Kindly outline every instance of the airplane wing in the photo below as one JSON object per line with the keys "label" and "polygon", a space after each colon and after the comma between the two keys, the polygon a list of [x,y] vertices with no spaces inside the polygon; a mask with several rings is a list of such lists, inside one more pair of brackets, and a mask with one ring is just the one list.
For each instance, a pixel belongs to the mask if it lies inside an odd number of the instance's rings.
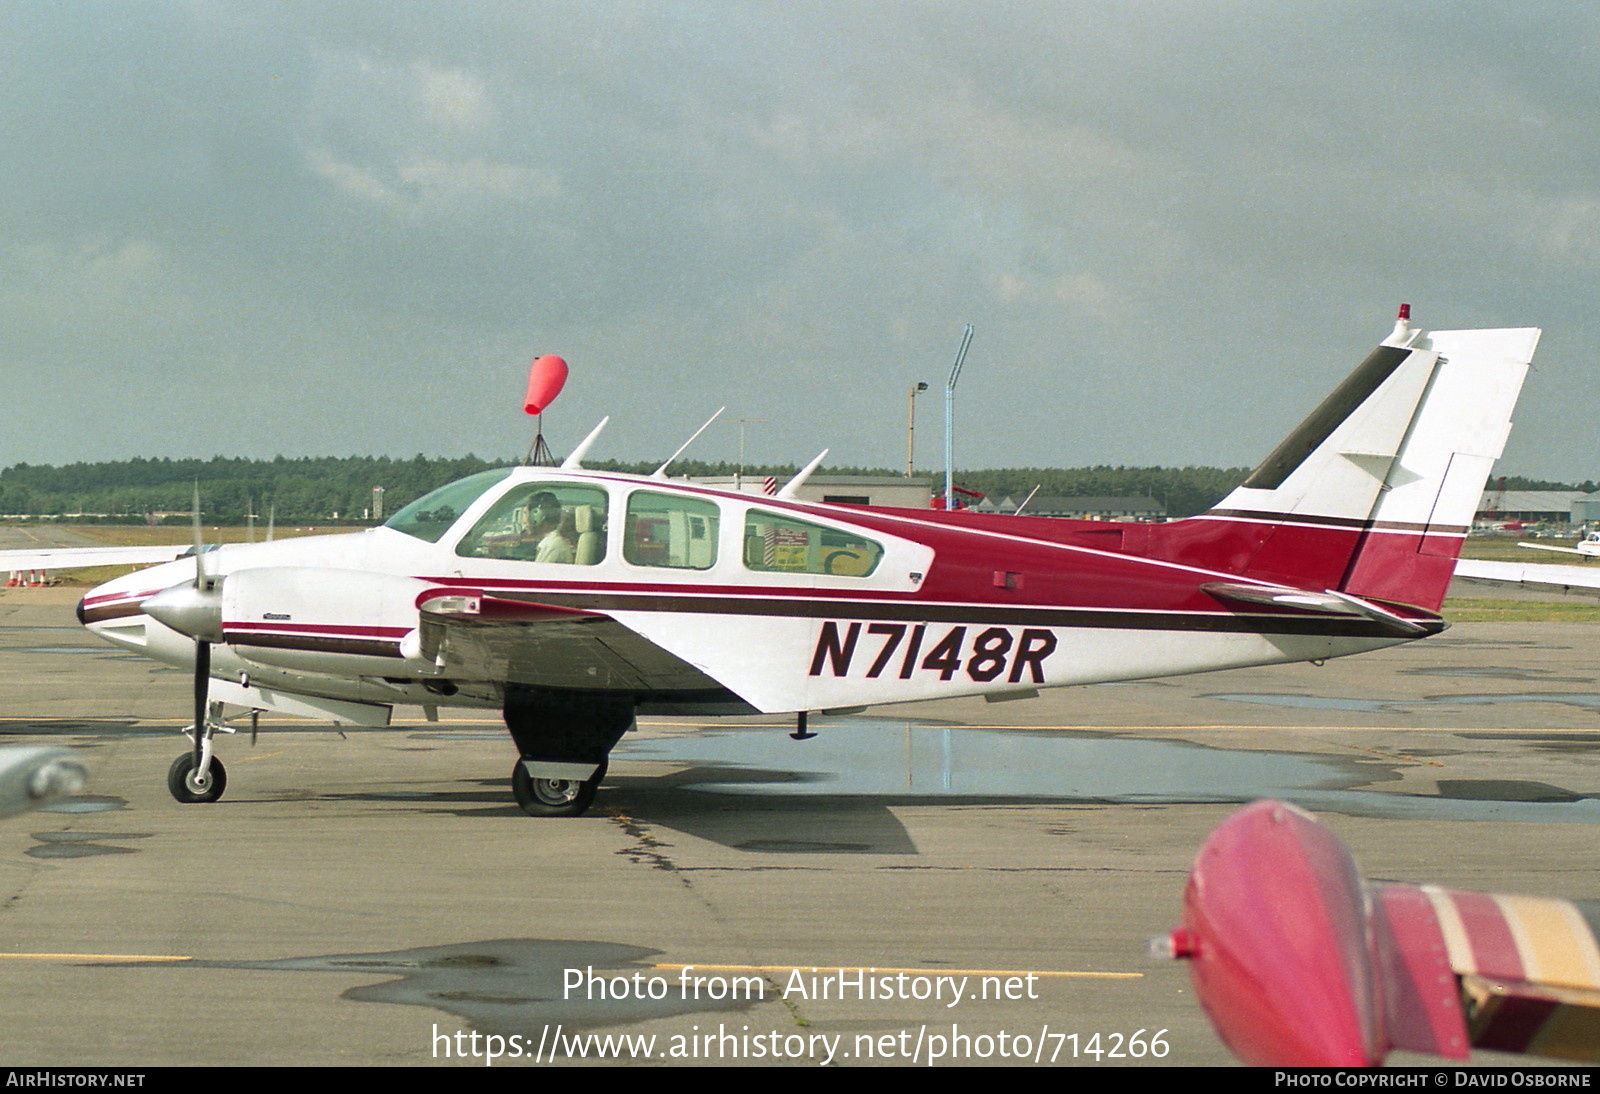
{"label": "airplane wing", "polygon": [[548,687],[596,690],[631,690],[643,693],[700,692],[721,687],[715,679],[606,614],[467,592],[435,597],[422,603],[421,650],[447,673]]}
{"label": "airplane wing", "polygon": [[109,547],[57,548],[0,550],[0,571],[46,570],[83,567],[122,565],[141,565],[172,561],[191,548],[190,543],[185,545]]}
{"label": "airplane wing", "polygon": [[1600,569],[1581,566],[1460,559],[1456,562],[1455,577],[1475,583],[1488,584],[1514,584],[1535,589],[1587,595],[1600,595]]}
{"label": "airplane wing", "polygon": [[1528,549],[1540,550],[1575,555],[1582,557],[1594,557],[1574,548],[1545,544],[1541,544],[1519,541],[1517,546]]}
{"label": "airplane wing", "polygon": [[1188,959],[1198,997],[1222,1040],[1245,1062],[1259,1066],[1376,1066],[1395,1048],[1464,1059],[1473,1047],[1590,1062],[1600,1061],[1600,907],[1555,899],[1490,894],[1411,885],[1362,883],[1346,846],[1309,814],[1284,802],[1259,801],[1234,813],[1211,833],[1197,855],[1184,898],[1183,922],[1170,938],[1172,956]]}
{"label": "airplane wing", "polygon": [[1600,1061],[1600,953],[1594,932],[1600,907],[1557,899],[1501,895],[1423,887],[1385,885],[1377,889],[1387,908],[1391,890],[1407,890],[1402,899],[1425,899],[1444,942],[1450,967],[1457,979],[1466,1031],[1473,1046],[1496,1051],[1533,1054],[1592,1063]]}

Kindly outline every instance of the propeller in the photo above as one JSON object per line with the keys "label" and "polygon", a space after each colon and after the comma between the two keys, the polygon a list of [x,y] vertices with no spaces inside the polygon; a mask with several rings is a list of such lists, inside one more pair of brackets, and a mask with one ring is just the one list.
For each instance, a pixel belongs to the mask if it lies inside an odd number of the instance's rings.
{"label": "propeller", "polygon": [[[205,752],[209,743],[208,716],[211,646],[213,640],[220,641],[220,604],[217,604],[217,624],[215,636],[208,630],[192,633],[195,643],[195,664],[193,682],[194,708],[193,771],[197,773],[207,772]],[[206,554],[202,530],[198,487],[195,483],[192,509],[195,568],[194,588],[198,599],[205,602],[208,608],[219,595],[206,571]]]}
{"label": "propeller", "polygon": [[220,783],[220,765],[209,757],[211,731],[209,715],[209,687],[212,644],[223,641],[220,579],[207,572],[207,553],[202,536],[198,487],[196,483],[193,506],[193,525],[195,576],[192,583],[175,585],[148,598],[141,605],[145,613],[179,633],[191,638],[195,644],[193,687],[194,705],[193,745],[191,763],[186,775],[189,792],[200,796],[196,800],[215,800],[206,796],[214,779]]}

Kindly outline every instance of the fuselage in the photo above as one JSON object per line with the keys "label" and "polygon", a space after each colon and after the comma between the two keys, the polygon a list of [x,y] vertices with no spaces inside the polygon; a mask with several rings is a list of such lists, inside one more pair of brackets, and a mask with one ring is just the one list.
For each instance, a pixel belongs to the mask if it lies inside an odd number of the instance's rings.
{"label": "fuselage", "polygon": [[[980,694],[1027,694],[1041,688],[1343,656],[1405,640],[1368,621],[1266,605],[1254,610],[1209,594],[1203,585],[1240,579],[1224,557],[1178,562],[1149,550],[1149,543],[1184,543],[1179,524],[1154,528],[1034,518],[995,518],[807,503],[653,478],[550,468],[522,468],[484,473],[434,492],[398,513],[385,527],[349,534],[223,546],[206,554],[207,573],[221,578],[223,642],[213,650],[212,676],[285,692],[365,703],[500,706],[508,683],[571,690],[632,690],[643,707],[799,711]],[[81,621],[106,640],[175,666],[193,665],[194,641],[144,613],[142,602],[164,589],[193,582],[195,561],[188,558],[135,572],[94,589],[80,604]],[[566,624],[602,620],[624,627],[610,632]],[[449,615],[468,600],[475,616]],[[1420,612],[1431,634],[1438,618]]]}

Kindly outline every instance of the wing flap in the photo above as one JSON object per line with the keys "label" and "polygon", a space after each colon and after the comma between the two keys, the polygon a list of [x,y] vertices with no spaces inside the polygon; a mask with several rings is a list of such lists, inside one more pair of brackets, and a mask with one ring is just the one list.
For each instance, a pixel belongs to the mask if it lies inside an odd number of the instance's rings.
{"label": "wing flap", "polygon": [[721,687],[715,679],[606,614],[496,596],[472,590],[448,590],[422,599],[421,651],[448,675],[549,688],[647,693],[703,690]]}

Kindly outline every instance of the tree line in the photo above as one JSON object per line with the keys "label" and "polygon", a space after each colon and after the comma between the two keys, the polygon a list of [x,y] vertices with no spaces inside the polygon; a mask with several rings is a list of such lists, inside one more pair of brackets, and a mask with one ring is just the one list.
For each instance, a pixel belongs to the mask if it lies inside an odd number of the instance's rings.
{"label": "tree line", "polygon": [[[411,458],[374,457],[230,458],[193,459],[148,458],[55,466],[19,464],[0,470],[0,516],[74,517],[124,523],[143,523],[164,513],[172,523],[186,523],[197,484],[204,518],[211,523],[243,523],[252,512],[262,521],[272,512],[278,521],[374,523],[374,487],[382,487],[385,516],[440,485],[492,467],[515,465],[517,460],[487,460],[476,456],[430,457],[419,454]],[[1244,468],[1185,467],[1181,468],[1098,466],[1082,468],[1023,468],[962,471],[957,482],[998,502],[1007,497],[1019,502],[1032,490],[1046,497],[1146,496],[1163,503],[1170,517],[1190,516],[1211,507],[1249,474]],[[685,460],[672,466],[674,476],[733,475],[737,469],[733,463]],[[1595,482],[1571,484],[1507,477],[1508,490],[1557,489],[1595,491]],[[595,469],[647,474],[655,464],[598,460],[585,466]],[[771,475],[783,480],[798,469],[793,465],[745,465],[746,477]],[[887,468],[829,467],[818,474],[894,476]],[[943,475],[923,471],[939,485]]]}

